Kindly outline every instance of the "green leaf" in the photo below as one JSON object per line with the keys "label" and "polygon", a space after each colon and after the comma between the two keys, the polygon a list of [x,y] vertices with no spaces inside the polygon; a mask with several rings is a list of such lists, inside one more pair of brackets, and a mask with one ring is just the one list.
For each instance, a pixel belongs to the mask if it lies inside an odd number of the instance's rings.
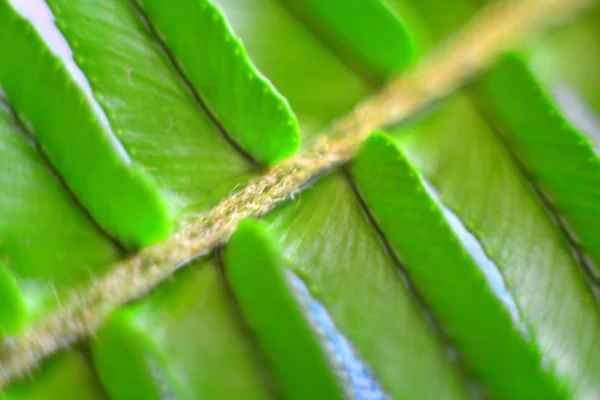
{"label": "green leaf", "polygon": [[88,78],[95,97],[106,113],[116,136],[132,159],[155,179],[177,217],[182,218],[188,213],[205,210],[230,192],[232,187],[249,179],[253,168],[250,162],[234,148],[192,94],[180,75],[131,3],[118,0],[74,2],[69,0],[48,0],[56,18],[56,23],[73,49],[75,61]]}
{"label": "green leaf", "polygon": [[[424,25],[424,32],[417,32],[431,37],[434,43],[444,39],[453,34],[460,26],[468,21],[474,14],[476,10],[475,3],[482,0],[447,0],[443,2],[436,0],[382,0],[393,9],[404,11],[400,14],[408,13],[420,19],[421,25]],[[418,24],[415,20],[413,23]]]}
{"label": "green leaf", "polygon": [[[505,56],[499,62],[472,85],[478,102],[484,105],[481,110],[500,131],[533,180],[538,184],[559,218],[566,222],[568,236],[572,233],[583,254],[591,259],[596,278],[600,280],[600,241],[599,226],[600,216],[595,205],[600,198],[600,193],[596,189],[600,175],[600,159],[595,152],[589,139],[583,133],[591,129],[596,136],[600,130],[600,82],[594,66],[600,61],[600,17],[600,7],[597,6],[576,24],[571,24],[547,38],[542,38],[526,46],[522,53]],[[461,0],[454,0],[448,4],[449,13],[433,12],[434,1],[414,1],[414,7],[418,9],[433,35],[439,38],[447,35],[470,17],[475,8]],[[583,117],[592,121],[579,122],[567,115],[568,108],[583,107],[574,103],[573,97],[581,95],[597,114],[584,109],[575,111],[579,120],[582,112],[591,115]],[[565,90],[569,91],[568,98],[561,100]],[[571,91],[570,84],[574,85],[575,91]],[[589,128],[590,123],[596,127]]]}
{"label": "green leaf", "polygon": [[362,196],[379,228],[398,256],[417,290],[431,308],[432,312],[476,376],[485,383],[494,398],[506,398],[541,399],[562,398],[560,383],[553,380],[553,376],[542,368],[540,353],[528,343],[527,336],[513,320],[510,311],[494,292],[484,273],[463,247],[444,218],[442,212],[427,193],[417,170],[408,162],[390,137],[380,134],[370,136],[359,155],[352,164],[352,172]]}
{"label": "green leaf", "polygon": [[600,158],[595,152],[591,140],[578,131],[565,117],[563,112],[558,108],[545,88],[540,85],[523,59],[517,55],[503,57],[500,63],[483,75],[473,88],[511,149],[531,176],[531,179],[539,185],[558,216],[564,220],[585,254],[589,255],[595,268],[596,277],[600,279],[600,210],[597,205],[600,201]]}
{"label": "green leaf", "polygon": [[291,155],[296,151],[299,143],[299,130],[297,122],[287,102],[276,90],[252,65],[239,39],[236,38],[219,10],[207,0],[186,0],[178,2],[177,7],[160,0],[137,0],[141,8],[168,48],[181,69],[230,136],[252,155],[263,163],[273,163]]}
{"label": "green leaf", "polygon": [[270,361],[280,381],[286,398],[295,399],[339,399],[344,398],[343,394],[324,352],[297,302],[290,290],[284,269],[285,264],[276,247],[269,237],[265,227],[256,222],[248,220],[242,222],[228,244],[225,253],[225,263],[230,284],[246,320]]}
{"label": "green leaf", "polygon": [[353,345],[358,356],[364,360],[376,376],[384,391],[394,398],[408,397],[461,399],[467,397],[462,379],[411,292],[405,285],[398,266],[386,251],[373,227],[366,218],[358,198],[344,175],[338,171],[322,179],[295,199],[279,207],[264,218],[283,250],[284,254],[293,264],[294,271],[306,280],[310,291],[328,310],[337,327]]}
{"label": "green leaf", "polygon": [[380,80],[403,69],[413,61],[414,55],[414,46],[410,33],[398,17],[380,0],[356,0],[352,1],[336,0],[325,1],[313,0],[285,0],[286,5],[309,27],[330,47],[334,49],[339,56],[348,62],[364,76],[371,76],[376,80]]}
{"label": "green leaf", "polygon": [[215,0],[215,4],[220,7],[233,29],[243,42],[253,63],[275,86],[287,99],[298,118],[303,138],[308,139],[329,125],[333,119],[350,111],[359,100],[369,94],[375,87],[361,77],[332,51],[321,39],[304,24],[279,0]]}
{"label": "green leaf", "polygon": [[99,273],[106,269],[107,264],[119,256],[119,251],[109,239],[103,235],[74,200],[48,166],[43,158],[15,121],[5,105],[0,102],[0,227],[0,328],[0,335],[13,334],[29,323],[55,307],[68,289],[80,288],[91,280],[93,273]]}
{"label": "green leaf", "polygon": [[0,330],[2,337],[6,334],[16,332],[23,323],[27,316],[27,310],[24,297],[22,295],[15,277],[5,264],[0,261],[0,304],[3,304],[0,308]]}
{"label": "green leaf", "polygon": [[68,350],[57,355],[45,362],[41,371],[37,372],[33,377],[35,384],[27,381],[16,384],[9,393],[0,394],[0,399],[5,400],[52,400],[56,399],[65,400],[103,400],[107,398],[103,388],[98,381],[93,370],[84,354],[77,350]]}
{"label": "green leaf", "polygon": [[132,164],[102,119],[94,110],[82,89],[69,78],[66,68],[45,45],[31,24],[24,19],[9,5],[8,0],[0,0],[0,24],[2,31],[0,38],[0,52],[8,62],[0,62],[0,84],[10,104],[43,150],[45,154],[72,191],[99,224],[127,244],[144,245],[164,238],[169,232],[171,224],[169,212],[154,183],[136,164]]}
{"label": "green leaf", "polygon": [[[570,86],[589,106],[596,114],[600,114],[600,79],[596,67],[600,62],[600,6],[596,5],[594,9],[587,12],[575,23],[560,27],[528,45],[522,55],[526,60],[534,75],[543,85],[560,105],[558,90],[566,85]],[[576,121],[571,121],[577,126]]]}
{"label": "green leaf", "polygon": [[600,370],[600,348],[594,345],[600,340],[600,311],[592,293],[563,239],[541,202],[500,140],[466,99],[456,96],[440,111],[408,131],[399,133],[399,143],[409,158],[439,191],[443,202],[457,214],[467,228],[480,242],[485,252],[498,267],[531,335],[531,341],[543,356],[542,365],[564,383],[570,395],[577,398],[596,393],[600,390],[597,375]]}
{"label": "green leaf", "polygon": [[94,358],[102,382],[113,399],[145,398],[150,399],[172,398],[247,399],[261,399],[270,397],[271,387],[262,375],[266,374],[265,368],[254,347],[226,286],[222,273],[214,260],[204,258],[194,262],[169,282],[146,298],[117,312],[100,330],[93,344]]}

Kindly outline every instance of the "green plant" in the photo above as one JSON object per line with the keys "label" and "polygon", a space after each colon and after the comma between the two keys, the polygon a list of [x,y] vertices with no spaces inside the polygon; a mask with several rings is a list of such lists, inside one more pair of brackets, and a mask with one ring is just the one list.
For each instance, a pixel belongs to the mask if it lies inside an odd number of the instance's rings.
{"label": "green plant", "polygon": [[[598,128],[600,82],[594,68],[600,56],[600,13],[597,6],[546,36],[519,43],[519,50],[499,55],[524,33],[589,5],[585,1],[533,0],[496,5],[483,11],[441,50],[429,51],[474,16],[483,1],[335,0],[179,0],[176,6],[163,0],[47,1],[74,56],[49,48],[49,42],[6,0],[0,0],[0,84],[3,100],[0,117],[0,327],[0,384],[7,398],[357,398],[347,371],[341,366],[301,282],[325,308],[383,391],[393,398],[458,399],[477,397],[539,399],[600,398],[600,313],[597,300],[600,257],[600,160],[589,138]],[[398,79],[393,75],[424,59]],[[588,103],[586,117],[572,115]],[[463,88],[458,87],[479,72],[483,73]],[[32,372],[34,381],[17,379]],[[383,127],[394,136],[373,132]],[[44,358],[41,370],[30,372]]]}

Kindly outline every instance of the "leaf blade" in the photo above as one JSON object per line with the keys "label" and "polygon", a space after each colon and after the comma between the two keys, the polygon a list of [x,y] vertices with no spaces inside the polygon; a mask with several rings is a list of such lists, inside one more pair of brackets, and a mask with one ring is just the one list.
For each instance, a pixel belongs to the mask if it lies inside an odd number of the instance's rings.
{"label": "leaf blade", "polygon": [[293,270],[304,280],[315,298],[326,307],[337,328],[348,338],[356,353],[373,372],[384,391],[393,397],[414,396],[422,398],[468,398],[462,376],[451,361],[419,306],[404,283],[397,266],[389,256],[363,212],[350,184],[339,171],[322,179],[295,199],[279,207],[263,218],[283,250],[284,256],[294,261]]}
{"label": "leaf blade", "polygon": [[391,138],[382,134],[374,134],[367,141],[361,152],[352,164],[352,171],[359,189],[383,234],[403,261],[403,266],[432,311],[477,377],[487,384],[493,397],[522,399],[543,398],[562,398],[560,384],[540,366],[541,356],[535,349],[530,347],[519,326],[515,326],[508,309],[489,285],[484,273],[468,254],[456,238],[452,229],[445,221],[441,211],[426,191],[417,172],[404,157]]}
{"label": "leaf blade", "polygon": [[[271,164],[281,160],[295,153],[299,144],[299,130],[297,121],[287,102],[251,63],[242,44],[231,29],[219,10],[208,0],[187,0],[179,2],[176,8],[163,1],[157,0],[138,0],[138,4],[146,14],[198,93],[205,99],[208,107],[212,110],[229,135],[261,162]],[[199,37],[201,40],[194,41],[189,38]]]}
{"label": "leaf blade", "polygon": [[130,399],[138,390],[160,399],[161,394],[169,393],[180,398],[240,398],[259,399],[270,398],[274,395],[270,373],[265,367],[262,359],[255,354],[254,344],[240,320],[221,272],[214,260],[205,257],[195,261],[158,291],[137,303],[118,311],[110,322],[101,329],[93,348],[97,368],[102,381],[111,395],[116,399]]}
{"label": "leaf blade", "polygon": [[[443,202],[459,216],[465,225],[478,239],[491,260],[496,263],[532,334],[532,343],[539,347],[545,363],[566,386],[568,392],[576,396],[592,395],[599,390],[595,377],[600,369],[600,350],[593,344],[600,339],[600,317],[597,305],[588,285],[543,206],[499,140],[465,98],[455,97],[440,112],[421,122],[414,130],[399,133],[398,143],[408,157],[440,192]],[[567,359],[563,355],[567,353],[571,356]]]}
{"label": "leaf blade", "polygon": [[[21,117],[34,128],[34,136],[55,168],[60,173],[76,196],[102,226],[128,244],[145,244],[164,238],[171,228],[169,212],[152,180],[135,165],[130,165],[112,138],[112,134],[92,109],[82,90],[69,77],[65,67],[45,45],[34,28],[9,5],[8,0],[1,0],[0,5],[0,17],[4,32],[0,39],[0,51],[13,61],[0,64],[0,82],[10,104]],[[52,100],[55,96],[61,99],[61,104]],[[109,195],[114,188],[119,195]],[[28,60],[38,60],[34,64]]]}
{"label": "leaf blade", "polygon": [[224,259],[227,270],[227,275],[245,316],[271,362],[281,382],[286,398],[295,399],[340,399],[344,397],[324,353],[289,288],[283,271],[284,263],[275,246],[271,241],[265,227],[251,220],[245,220],[240,225],[226,247]]}

